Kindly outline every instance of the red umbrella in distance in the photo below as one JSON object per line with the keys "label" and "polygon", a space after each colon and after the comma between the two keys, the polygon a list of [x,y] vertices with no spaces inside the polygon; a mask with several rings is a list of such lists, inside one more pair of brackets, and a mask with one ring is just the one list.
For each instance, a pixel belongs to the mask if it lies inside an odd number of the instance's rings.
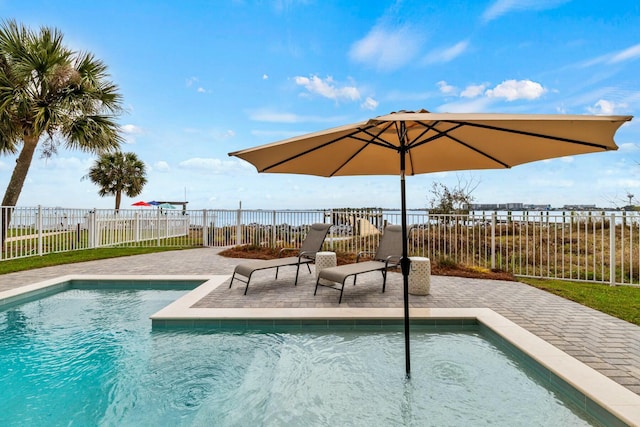
{"label": "red umbrella in distance", "polygon": [[132,206],[152,206],[152,205],[144,201],[140,201],[133,203]]}

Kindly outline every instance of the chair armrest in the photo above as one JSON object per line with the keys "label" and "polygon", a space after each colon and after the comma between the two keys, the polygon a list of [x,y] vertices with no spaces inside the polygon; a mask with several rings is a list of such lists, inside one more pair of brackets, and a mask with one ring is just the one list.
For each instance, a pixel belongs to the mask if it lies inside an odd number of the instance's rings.
{"label": "chair armrest", "polygon": [[298,258],[300,260],[302,258],[314,259],[315,261],[315,256],[316,252],[310,251],[303,251],[299,253]]}
{"label": "chair armrest", "polygon": [[278,257],[282,257],[283,252],[288,251],[299,251],[299,248],[282,248],[278,253]]}
{"label": "chair armrest", "polygon": [[[389,264],[393,261],[393,266],[398,266],[402,258],[401,256],[393,255],[392,256],[388,256],[385,261],[385,268],[389,268]],[[395,261],[392,260],[397,260]]]}
{"label": "chair armrest", "polygon": [[356,263],[359,262],[361,256],[366,255],[375,255],[375,252],[371,251],[362,251],[358,253],[356,257]]}

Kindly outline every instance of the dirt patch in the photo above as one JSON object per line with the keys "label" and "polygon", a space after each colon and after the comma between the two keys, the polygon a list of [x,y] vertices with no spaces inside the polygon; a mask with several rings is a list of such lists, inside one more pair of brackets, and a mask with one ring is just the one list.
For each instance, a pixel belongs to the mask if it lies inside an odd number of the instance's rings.
{"label": "dirt patch", "polygon": [[[432,260],[431,265],[431,271],[433,275],[451,276],[497,280],[515,281],[516,279],[511,273],[499,270],[490,270],[478,267],[471,267],[460,265],[450,265],[442,266]],[[279,257],[279,249],[245,245],[230,248],[220,252],[220,255],[231,258],[271,259]],[[356,262],[356,255],[351,253],[343,253],[337,252],[337,264],[342,265]],[[290,251],[290,255],[296,252]],[[285,251],[285,257],[288,251]]]}

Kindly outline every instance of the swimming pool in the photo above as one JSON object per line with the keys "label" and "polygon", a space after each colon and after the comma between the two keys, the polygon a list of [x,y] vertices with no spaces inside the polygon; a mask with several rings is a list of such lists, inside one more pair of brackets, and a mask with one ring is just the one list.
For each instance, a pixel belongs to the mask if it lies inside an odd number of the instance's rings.
{"label": "swimming pool", "polygon": [[0,323],[0,380],[7,395],[0,401],[0,425],[78,424],[83,425],[319,425],[461,425],[480,424],[505,425],[591,425],[592,420],[571,411],[571,404],[561,401],[558,394],[548,390],[531,369],[520,364],[477,331],[455,332],[416,331],[412,335],[414,367],[411,381],[404,381],[402,362],[403,334],[395,331],[287,332],[192,330],[152,329],[148,316],[185,293],[184,289],[151,290],[146,286],[102,286],[98,289],[73,289],[4,309]]}

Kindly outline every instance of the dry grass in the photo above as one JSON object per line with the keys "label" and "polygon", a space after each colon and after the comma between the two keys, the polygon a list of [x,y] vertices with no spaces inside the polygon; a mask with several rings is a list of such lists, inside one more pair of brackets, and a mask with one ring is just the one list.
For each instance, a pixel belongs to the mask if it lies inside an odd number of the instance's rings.
{"label": "dry grass", "polygon": [[[433,275],[454,276],[472,278],[515,281],[513,274],[499,270],[493,270],[477,267],[469,267],[459,264],[448,262],[440,262],[433,260],[431,264],[431,271]],[[279,249],[249,245],[243,245],[230,248],[221,252],[219,254],[226,257],[235,258],[270,259],[278,257]],[[342,252],[336,252],[337,256],[337,264],[342,265],[356,262],[356,255],[352,253]]]}

